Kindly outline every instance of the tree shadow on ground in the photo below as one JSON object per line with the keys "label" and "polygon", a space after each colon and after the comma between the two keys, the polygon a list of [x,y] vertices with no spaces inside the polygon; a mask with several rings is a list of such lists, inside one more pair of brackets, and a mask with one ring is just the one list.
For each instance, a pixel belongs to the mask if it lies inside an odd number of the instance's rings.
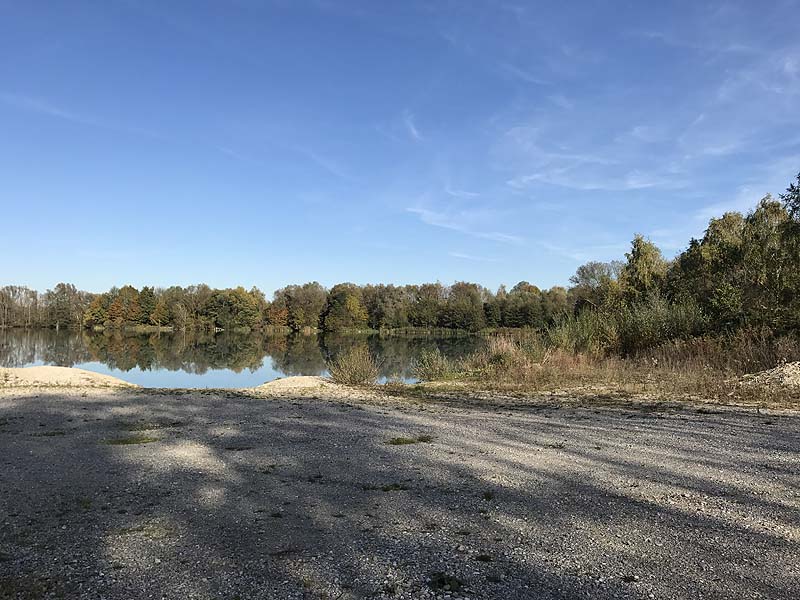
{"label": "tree shadow on ground", "polygon": [[[36,393],[0,398],[0,597],[131,598],[375,598],[443,596],[478,598],[668,598],[793,598],[798,584],[798,416],[779,416],[766,426],[748,413],[662,415],[613,409],[560,408],[544,403],[534,410],[472,408],[339,403],[288,398],[268,400],[221,392],[146,392]],[[416,443],[390,444],[396,436]]]}

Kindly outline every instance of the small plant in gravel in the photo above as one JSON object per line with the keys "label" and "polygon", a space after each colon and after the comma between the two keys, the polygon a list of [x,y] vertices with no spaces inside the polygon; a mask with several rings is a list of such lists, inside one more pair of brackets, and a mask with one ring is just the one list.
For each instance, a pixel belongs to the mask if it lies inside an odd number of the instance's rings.
{"label": "small plant in gravel", "polygon": [[395,437],[390,439],[386,444],[393,445],[407,445],[421,443],[428,443],[433,440],[433,436],[427,435],[421,435],[413,438],[407,437]]}
{"label": "small plant in gravel", "polygon": [[490,501],[494,499],[495,497],[495,492],[491,490],[487,490],[483,492],[482,497],[485,501]]}
{"label": "small plant in gravel", "polygon": [[400,483],[392,483],[380,486],[368,485],[362,487],[366,491],[374,491],[379,490],[384,492],[401,491],[405,491],[410,489],[407,485]]}
{"label": "small plant in gravel", "polygon": [[130,436],[130,437],[107,439],[101,442],[107,445],[130,445],[151,443],[159,441],[159,438],[144,436]]}
{"label": "small plant in gravel", "polygon": [[184,425],[181,421],[159,422],[136,421],[138,422],[120,423],[119,428],[126,431],[135,432],[146,431],[176,427],[180,427]]}
{"label": "small plant in gravel", "polygon": [[394,437],[389,440],[386,444],[393,445],[408,445],[417,443],[417,440],[415,438],[399,437]]}
{"label": "small plant in gravel", "polygon": [[410,489],[409,487],[403,484],[397,483],[391,483],[393,484],[388,484],[381,487],[382,492],[401,491],[405,491]]}
{"label": "small plant in gravel", "polygon": [[366,346],[359,346],[341,355],[328,363],[328,370],[333,381],[340,384],[351,385],[374,385],[377,381],[379,374],[380,364]]}

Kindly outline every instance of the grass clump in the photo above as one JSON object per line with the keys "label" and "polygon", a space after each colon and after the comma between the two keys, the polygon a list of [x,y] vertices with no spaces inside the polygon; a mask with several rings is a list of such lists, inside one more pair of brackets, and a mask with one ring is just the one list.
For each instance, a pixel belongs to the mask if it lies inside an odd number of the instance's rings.
{"label": "grass clump", "polygon": [[125,431],[134,432],[148,431],[160,429],[166,429],[171,428],[180,427],[184,424],[179,421],[137,421],[135,422],[127,422],[119,424],[119,428]]}
{"label": "grass clump", "polygon": [[429,435],[421,435],[413,438],[407,437],[394,437],[387,441],[387,444],[392,445],[407,445],[421,443],[428,443],[433,440],[433,436]]}
{"label": "grass clump", "polygon": [[102,442],[107,445],[130,445],[151,443],[159,441],[159,438],[138,435],[134,436],[119,438],[107,439]]}
{"label": "grass clump", "polygon": [[377,381],[379,374],[380,364],[366,346],[359,346],[341,355],[328,363],[328,370],[333,381],[340,384],[351,385],[374,385]]}
{"label": "grass clump", "polygon": [[403,491],[407,491],[411,488],[405,484],[399,483],[389,483],[391,484],[380,485],[382,486],[368,485],[362,487],[366,491],[377,491],[379,490],[385,492]]}
{"label": "grass clump", "polygon": [[458,370],[456,364],[448,358],[438,349],[423,352],[412,364],[412,375],[420,381],[442,381],[456,378],[458,374]]}

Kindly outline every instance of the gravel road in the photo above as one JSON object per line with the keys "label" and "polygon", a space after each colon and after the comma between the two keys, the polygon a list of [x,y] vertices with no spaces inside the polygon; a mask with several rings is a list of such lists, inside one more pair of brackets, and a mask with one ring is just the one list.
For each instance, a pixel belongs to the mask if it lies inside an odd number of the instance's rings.
{"label": "gravel road", "polygon": [[0,598],[178,599],[323,598],[435,598],[466,599],[745,598],[798,599],[800,589],[800,413],[684,404],[611,406],[530,398],[495,406],[392,398],[357,401],[333,397],[256,397],[256,393],[85,389],[11,388],[0,391]]}

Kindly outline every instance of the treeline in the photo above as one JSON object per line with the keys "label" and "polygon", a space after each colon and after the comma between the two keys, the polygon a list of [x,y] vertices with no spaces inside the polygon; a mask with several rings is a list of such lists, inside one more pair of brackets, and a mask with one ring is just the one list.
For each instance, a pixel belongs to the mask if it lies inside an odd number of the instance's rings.
{"label": "treeline", "polygon": [[570,298],[567,289],[557,287],[543,291],[523,281],[507,292],[503,287],[496,294],[475,283],[459,282],[447,287],[439,283],[406,286],[338,284],[328,290],[316,282],[294,285],[277,290],[270,302],[258,288],[213,289],[204,284],[185,287],[156,288],[145,286],[141,290],[129,285],[99,294],[78,291],[74,285],[62,283],[42,294],[16,285],[0,288],[0,327],[33,327],[102,328],[169,327],[179,330],[257,330],[272,327],[297,331],[321,329],[327,331],[414,328],[443,328],[476,331],[489,327],[543,327],[570,309]]}
{"label": "treeline", "polygon": [[79,291],[72,285],[62,283],[42,294],[19,286],[0,287],[0,327],[21,326],[120,328],[135,326],[171,327],[179,330],[196,329],[250,330],[276,327],[294,330],[374,330],[435,327],[473,331],[489,328],[530,328],[544,330],[561,345],[581,350],[595,346],[627,352],[665,340],[753,326],[780,332],[800,329],[800,175],[776,201],[767,195],[748,215],[732,212],[711,220],[703,238],[691,240],[687,249],[672,260],[666,260],[655,245],[637,234],[623,262],[590,262],[580,267],[571,279],[572,287],[543,290],[523,280],[508,291],[503,285],[495,293],[475,283],[460,282],[447,286],[437,283],[407,286],[338,284],[328,289],[315,282],[281,288],[268,300],[258,288],[213,289],[203,284],[184,288],[122,287],[98,295]]}

